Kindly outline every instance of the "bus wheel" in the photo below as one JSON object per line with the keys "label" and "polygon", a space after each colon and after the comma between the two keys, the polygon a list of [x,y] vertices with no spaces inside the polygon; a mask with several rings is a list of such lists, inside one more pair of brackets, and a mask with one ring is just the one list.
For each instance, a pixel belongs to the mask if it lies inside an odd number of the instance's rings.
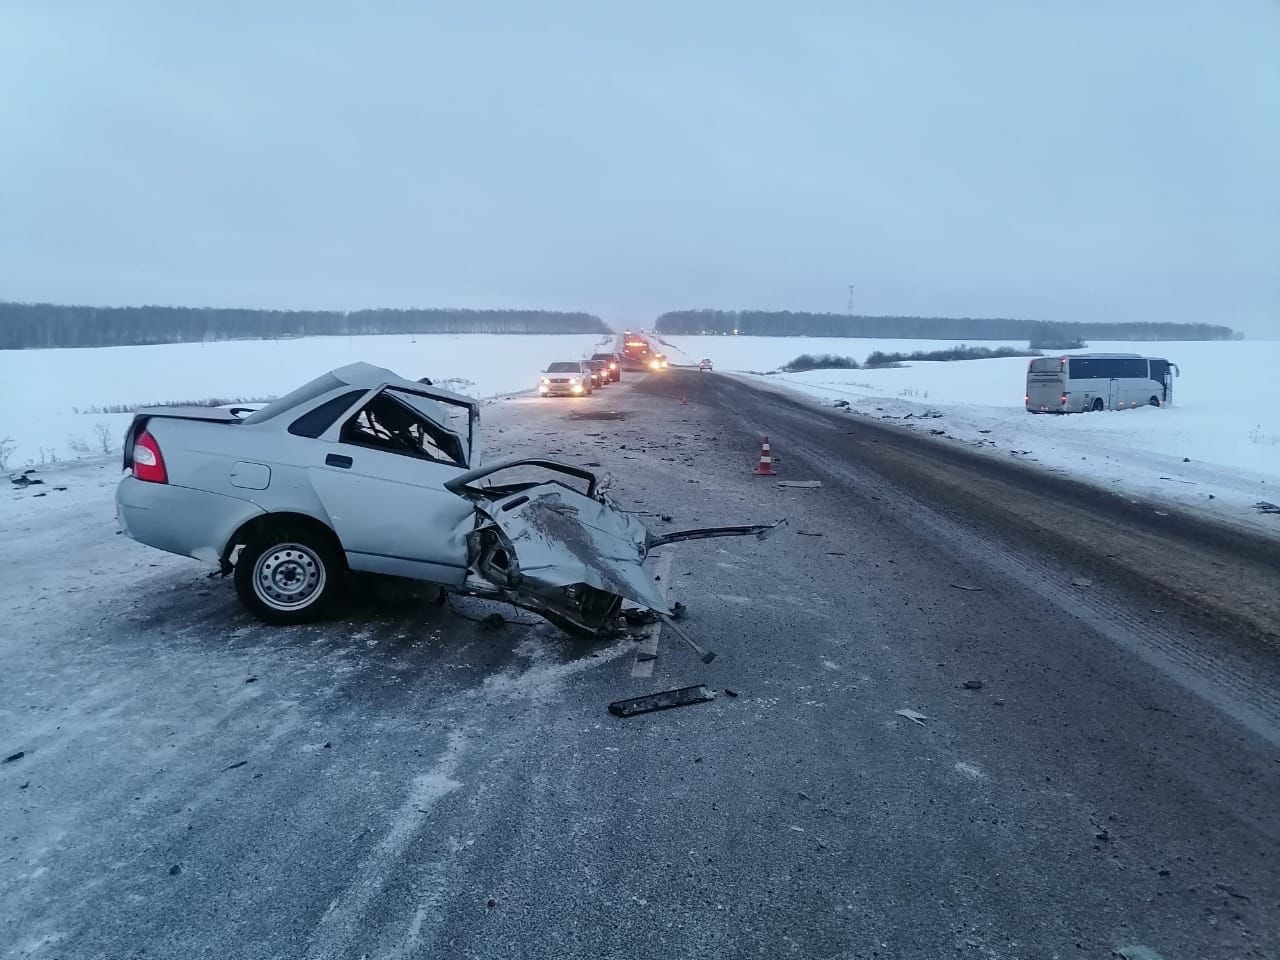
{"label": "bus wheel", "polygon": [[1091,409],[1094,412],[1100,412],[1104,410],[1104,402],[1102,398],[1098,396],[1093,402]]}
{"label": "bus wheel", "polygon": [[1159,407],[1161,404],[1159,398],[1155,396],[1150,397],[1148,402],[1151,406],[1155,407]]}

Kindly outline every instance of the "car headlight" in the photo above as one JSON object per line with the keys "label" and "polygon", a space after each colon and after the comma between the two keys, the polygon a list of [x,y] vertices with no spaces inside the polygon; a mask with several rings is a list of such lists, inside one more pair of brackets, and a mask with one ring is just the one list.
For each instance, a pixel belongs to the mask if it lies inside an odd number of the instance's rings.
{"label": "car headlight", "polygon": [[580,378],[570,378],[570,385],[575,386],[580,385]]}
{"label": "car headlight", "polygon": [[545,385],[550,383],[550,378],[545,376],[540,378],[540,383]]}

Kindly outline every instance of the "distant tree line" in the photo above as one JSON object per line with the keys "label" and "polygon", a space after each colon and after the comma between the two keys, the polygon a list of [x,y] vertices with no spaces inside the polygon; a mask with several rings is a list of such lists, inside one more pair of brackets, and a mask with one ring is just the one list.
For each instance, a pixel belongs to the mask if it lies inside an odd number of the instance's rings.
{"label": "distant tree line", "polygon": [[798,336],[913,339],[1046,340],[1056,338],[1130,341],[1153,340],[1224,340],[1241,338],[1230,327],[1205,323],[1123,322],[1051,323],[1011,318],[968,318],[901,316],[869,316],[781,311],[729,311],[704,309],[666,312],[656,320],[656,331],[665,334],[732,334],[766,336]]}
{"label": "distant tree line", "polygon": [[265,339],[325,335],[487,333],[524,334],[610,333],[602,319],[589,313],[533,310],[371,309],[352,311],[321,311],[162,307],[96,307],[0,302],[0,349],[55,347],[87,347],[246,339]]}
{"label": "distant tree line", "polygon": [[873,351],[861,365],[852,357],[829,354],[802,354],[785,364],[779,369],[789,372],[799,372],[820,369],[850,369],[900,367],[909,361],[948,361],[1043,356],[1039,351],[1005,346],[993,348],[963,345],[934,351],[892,352]]}

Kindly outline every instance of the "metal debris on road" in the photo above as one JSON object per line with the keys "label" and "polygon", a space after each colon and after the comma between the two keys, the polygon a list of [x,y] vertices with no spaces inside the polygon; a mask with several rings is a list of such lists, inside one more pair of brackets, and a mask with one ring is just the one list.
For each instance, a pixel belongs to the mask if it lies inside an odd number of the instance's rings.
{"label": "metal debris on road", "polygon": [[1093,585],[1093,581],[1091,579],[1083,577],[1074,577],[1071,582],[1073,586],[1082,587],[1089,587]]}
{"label": "metal debris on road", "polygon": [[694,641],[676,622],[671,615],[658,613],[659,618],[669,627],[689,646],[697,653],[704,664],[708,664],[716,658],[716,652],[705,650]]}
{"label": "metal debris on road", "polygon": [[820,532],[815,532],[799,530],[797,533],[798,535],[810,537],[821,537],[825,535]]}
{"label": "metal debris on road", "polygon": [[610,420],[624,420],[629,415],[627,411],[595,411],[581,412],[574,410],[569,413],[568,419],[575,420],[603,421]]}
{"label": "metal debris on road", "polygon": [[950,586],[956,589],[969,592],[983,592],[984,588],[980,587],[956,583],[951,583]]}
{"label": "metal debris on road", "polygon": [[224,772],[242,767],[247,765],[248,760],[242,760],[232,764],[224,769]]}
{"label": "metal debris on road", "polygon": [[19,751],[4,758],[3,763],[11,763],[23,758],[25,755],[25,751]]}
{"label": "metal debris on road", "polygon": [[703,684],[609,703],[608,709],[611,714],[623,718],[639,714],[707,702],[715,699],[715,692]]}
{"label": "metal debris on road", "polygon": [[1215,889],[1233,898],[1250,902],[1251,898],[1247,895],[1242,893],[1232,885],[1224,883],[1217,883],[1213,885]]}
{"label": "metal debris on road", "polygon": [[733,698],[737,698],[739,695],[739,693],[733,689],[725,688],[724,692],[728,697]]}
{"label": "metal debris on road", "polygon": [[811,480],[789,481],[785,480],[776,482],[775,486],[782,488],[802,488],[809,489],[822,487],[822,482],[818,480]]}
{"label": "metal debris on road", "polygon": [[1164,960],[1161,956],[1150,948],[1143,945],[1132,945],[1118,948],[1113,953],[1114,956],[1124,958],[1124,960]]}
{"label": "metal debris on road", "polygon": [[965,680],[962,685],[963,688],[969,690],[981,690],[985,684],[980,680]]}
{"label": "metal debris on road", "polygon": [[911,720],[918,725],[924,726],[924,720],[931,719],[925,715],[914,710],[905,708],[895,711],[895,714]]}

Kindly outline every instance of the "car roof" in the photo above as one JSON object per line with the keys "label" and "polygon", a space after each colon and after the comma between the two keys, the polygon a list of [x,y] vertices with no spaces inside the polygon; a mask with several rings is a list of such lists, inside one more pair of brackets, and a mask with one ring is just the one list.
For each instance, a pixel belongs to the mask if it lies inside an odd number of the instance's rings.
{"label": "car roof", "polygon": [[370,389],[388,386],[428,396],[435,397],[473,406],[478,406],[478,402],[473,398],[402,377],[388,369],[364,362],[357,362],[332,370],[331,374],[340,381],[350,386],[361,388]]}

